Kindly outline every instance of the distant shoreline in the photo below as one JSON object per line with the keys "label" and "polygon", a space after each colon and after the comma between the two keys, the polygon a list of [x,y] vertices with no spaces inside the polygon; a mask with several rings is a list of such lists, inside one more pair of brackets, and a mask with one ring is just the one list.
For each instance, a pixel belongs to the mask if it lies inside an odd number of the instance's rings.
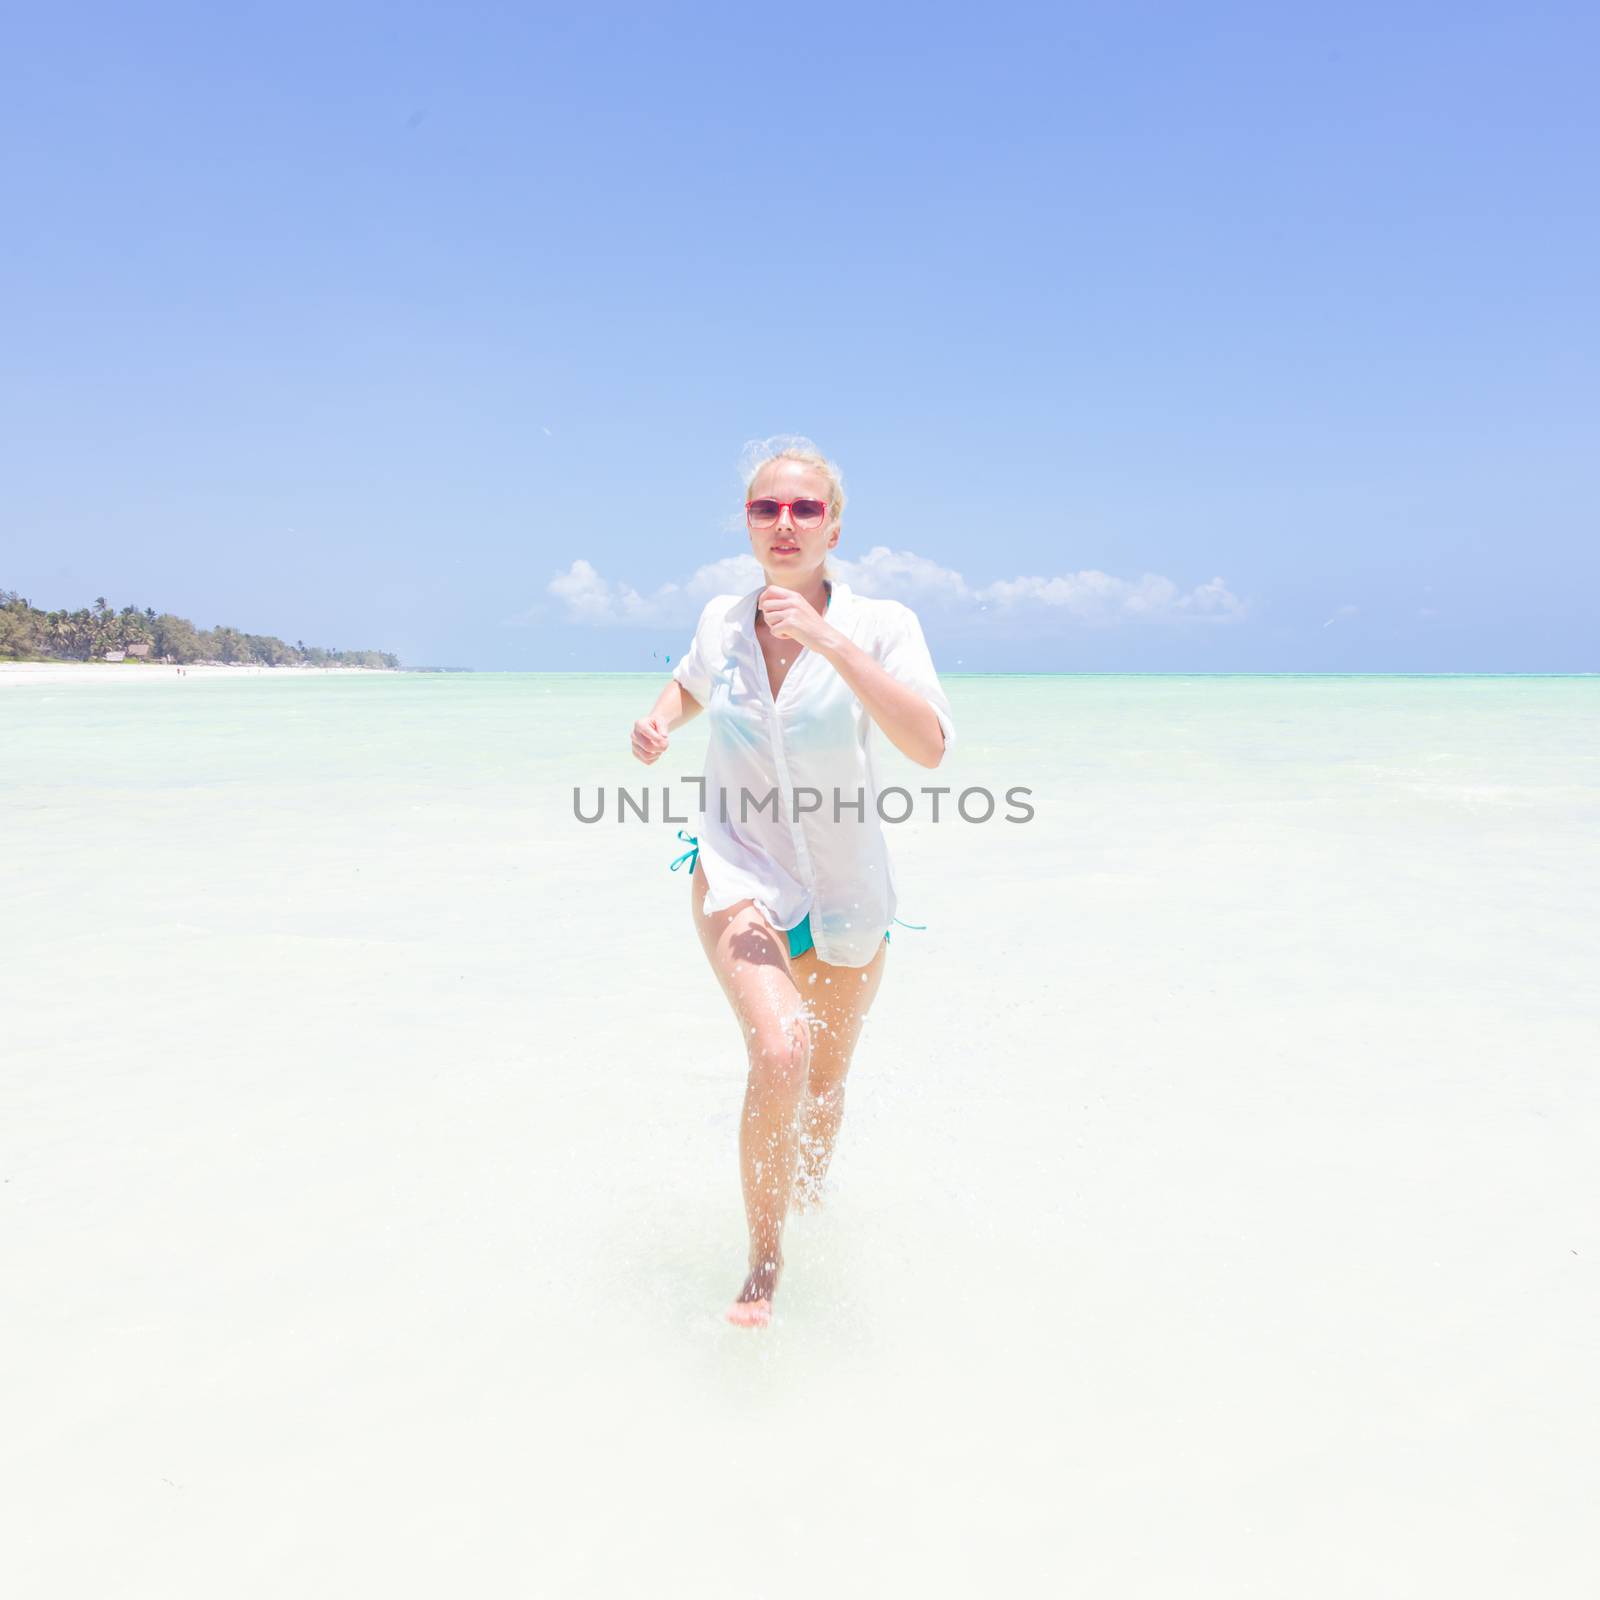
{"label": "distant shoreline", "polygon": [[79,683],[183,682],[190,678],[213,677],[301,677],[335,675],[393,675],[404,669],[340,666],[283,665],[271,666],[249,663],[186,663],[181,666],[156,662],[0,661],[0,685]]}
{"label": "distant shoreline", "polygon": [[[286,679],[334,675],[485,675],[471,668],[320,666],[287,664],[274,667],[252,663],[184,663],[181,672],[171,663],[0,660],[0,688],[26,684],[164,682],[182,682],[191,677],[278,677]],[[1600,679],[1596,671],[1541,672],[1503,671],[1283,671],[1213,672],[1181,671],[1150,672],[1079,669],[1059,672],[968,672],[957,670],[940,672],[941,679],[983,681],[1003,679],[1255,679],[1378,679],[1382,678],[1453,679]],[[661,674],[647,669],[492,669],[486,674],[573,678],[654,679]]]}

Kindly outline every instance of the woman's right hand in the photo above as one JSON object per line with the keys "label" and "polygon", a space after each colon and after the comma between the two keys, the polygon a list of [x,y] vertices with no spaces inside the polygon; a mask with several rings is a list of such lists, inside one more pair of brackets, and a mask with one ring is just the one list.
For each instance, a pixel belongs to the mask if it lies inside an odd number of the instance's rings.
{"label": "woman's right hand", "polygon": [[653,715],[635,721],[632,732],[632,752],[644,764],[652,764],[667,750],[669,742],[669,732],[657,716]]}

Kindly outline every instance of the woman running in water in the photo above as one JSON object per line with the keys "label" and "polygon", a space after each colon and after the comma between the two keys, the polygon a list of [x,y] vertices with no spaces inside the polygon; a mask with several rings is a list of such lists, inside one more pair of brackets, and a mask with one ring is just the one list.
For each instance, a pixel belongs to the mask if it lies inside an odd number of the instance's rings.
{"label": "woman running in water", "polygon": [[800,1209],[818,1202],[843,1115],[845,1082],[856,1041],[881,982],[897,900],[877,807],[874,727],[918,766],[937,768],[954,739],[953,720],[915,613],[898,601],[857,596],[833,574],[826,557],[839,541],[845,494],[839,470],[805,440],[764,447],[746,478],[745,524],[765,582],[744,595],[719,595],[704,607],[691,644],[652,709],[632,727],[632,753],[647,765],[662,757],[673,731],[707,708],[711,718],[698,838],[689,835],[693,916],[698,935],[739,1027],[749,1062],[739,1146],[749,1241],[748,1274],[727,1318],[739,1325],[765,1326],[783,1264],[780,1235],[792,1200]]}

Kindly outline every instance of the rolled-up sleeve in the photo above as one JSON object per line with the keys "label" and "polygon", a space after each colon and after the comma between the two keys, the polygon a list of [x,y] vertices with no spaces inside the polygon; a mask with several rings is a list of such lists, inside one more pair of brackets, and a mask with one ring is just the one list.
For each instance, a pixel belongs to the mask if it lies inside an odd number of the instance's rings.
{"label": "rolled-up sleeve", "polygon": [[880,663],[891,675],[923,696],[932,706],[943,733],[945,749],[950,749],[955,741],[955,729],[949,701],[939,681],[919,619],[909,607],[896,602],[890,613],[878,657]]}
{"label": "rolled-up sleeve", "polygon": [[714,599],[703,608],[687,653],[680,658],[670,674],[701,708],[706,707],[709,701],[712,681],[707,648],[708,632],[717,603]]}

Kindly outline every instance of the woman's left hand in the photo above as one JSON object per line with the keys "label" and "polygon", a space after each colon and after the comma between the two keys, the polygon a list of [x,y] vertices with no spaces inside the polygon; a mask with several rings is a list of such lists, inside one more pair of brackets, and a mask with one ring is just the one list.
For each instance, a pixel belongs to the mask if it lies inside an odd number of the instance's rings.
{"label": "woman's left hand", "polygon": [[776,585],[769,585],[758,598],[759,609],[769,629],[776,637],[793,639],[806,648],[819,651],[836,637],[836,631],[798,592]]}

